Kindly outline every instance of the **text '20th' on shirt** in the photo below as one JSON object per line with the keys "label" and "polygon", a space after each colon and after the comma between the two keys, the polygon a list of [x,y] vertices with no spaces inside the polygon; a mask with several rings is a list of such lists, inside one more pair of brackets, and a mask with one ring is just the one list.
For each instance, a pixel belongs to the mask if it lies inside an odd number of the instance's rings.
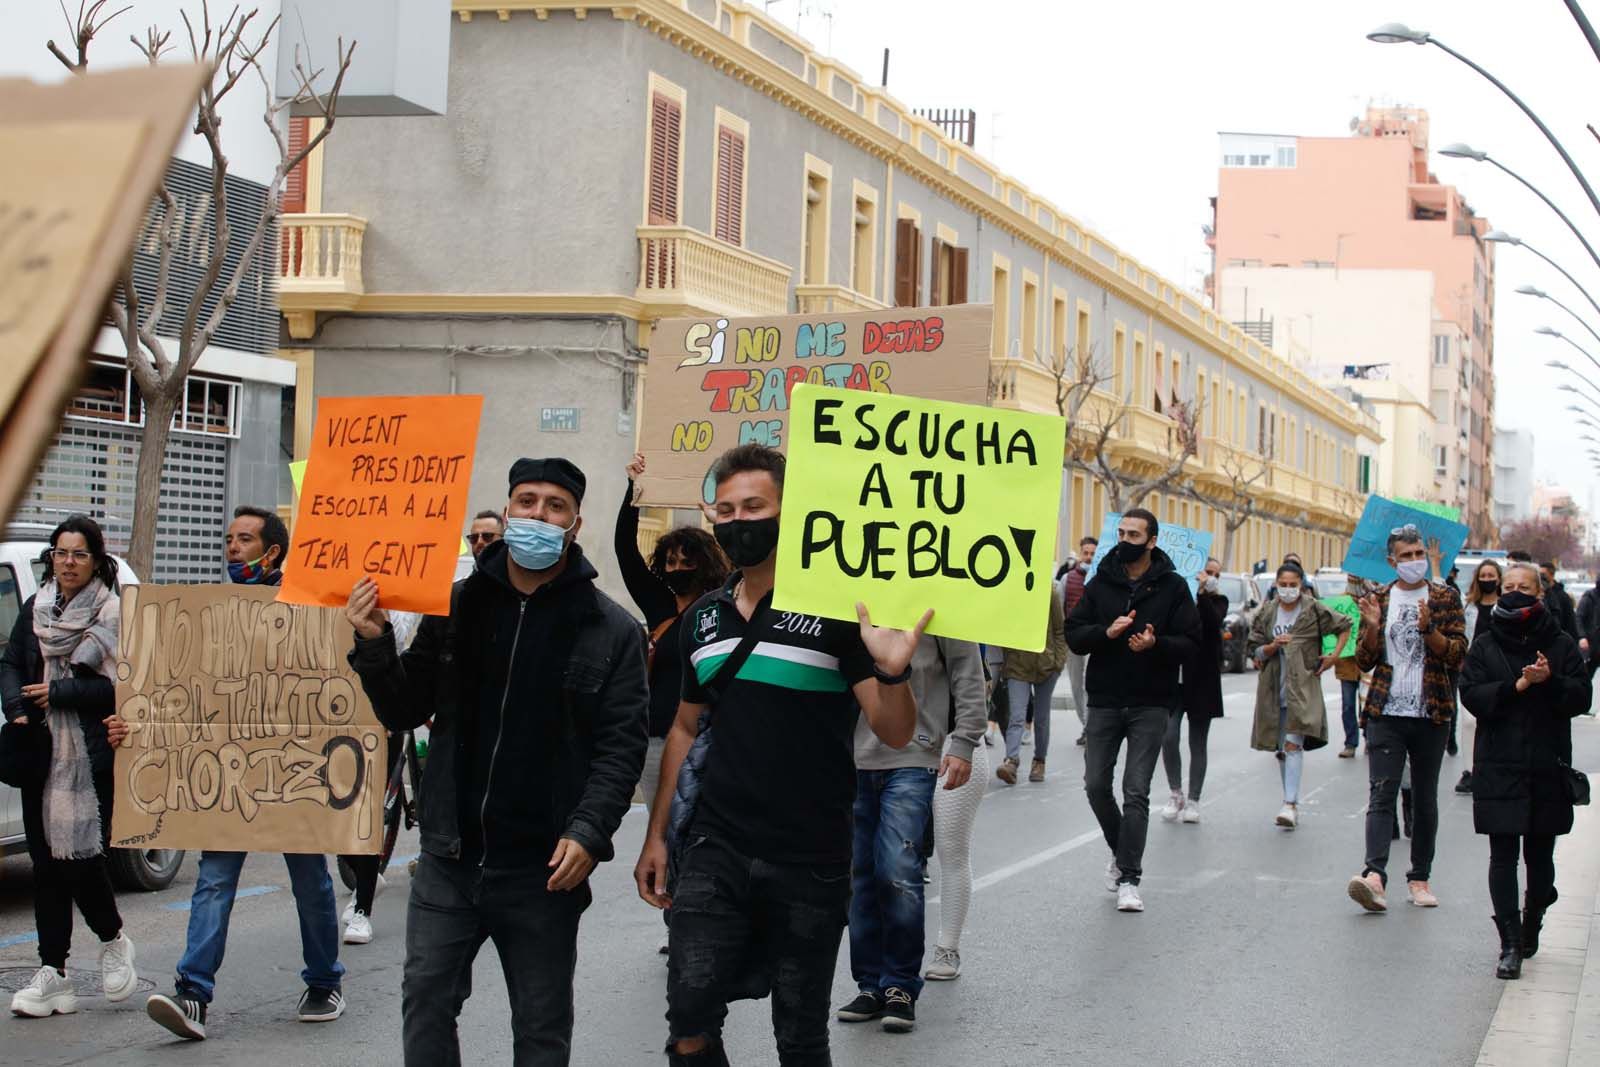
{"label": "text '20th' on shirt", "polygon": [[1416,589],[1403,589],[1397,584],[1391,587],[1385,624],[1385,645],[1393,673],[1389,695],[1382,714],[1392,717],[1423,717],[1425,713],[1423,693],[1425,640],[1418,628],[1421,606],[1428,600],[1429,586],[1425,583]]}
{"label": "text '20th' on shirt", "polygon": [[[771,594],[760,603],[750,623],[741,616],[732,597],[737,575],[725,587],[702,598],[685,614],[683,628],[683,700],[695,704],[711,704],[713,737],[703,773],[692,833],[718,837],[747,855],[774,863],[849,864],[852,849],[851,816],[855,790],[854,733],[858,711],[850,686],[873,676],[873,664],[856,624],[770,609]],[[752,625],[757,628],[756,643],[734,679],[724,685],[714,705],[706,689]]]}

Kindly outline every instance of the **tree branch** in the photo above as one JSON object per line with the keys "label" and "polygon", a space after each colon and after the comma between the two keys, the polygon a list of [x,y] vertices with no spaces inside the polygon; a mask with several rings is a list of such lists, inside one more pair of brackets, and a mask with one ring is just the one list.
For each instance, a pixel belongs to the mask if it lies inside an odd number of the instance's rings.
{"label": "tree branch", "polygon": [[76,21],[67,11],[64,0],[60,0],[61,12],[73,37],[73,43],[77,52],[76,60],[69,58],[51,39],[46,42],[47,50],[72,73],[81,74],[86,70],[88,63],[88,50],[93,40],[109,22],[131,9],[131,4],[101,18],[101,12],[108,0],[97,0],[91,5],[86,6],[87,0],[81,3]]}

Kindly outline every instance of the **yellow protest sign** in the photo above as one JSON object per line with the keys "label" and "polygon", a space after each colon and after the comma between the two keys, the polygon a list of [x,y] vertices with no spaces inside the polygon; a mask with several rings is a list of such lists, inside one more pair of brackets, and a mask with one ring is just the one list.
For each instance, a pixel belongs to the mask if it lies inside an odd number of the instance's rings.
{"label": "yellow protest sign", "polygon": [[993,408],[801,384],[795,387],[789,413],[790,434],[773,607],[779,610],[854,620],[856,601],[865,602],[877,624],[909,629],[928,607],[936,611],[929,629],[933,634],[1030,651],[1044,648],[1060,502],[1065,419]]}

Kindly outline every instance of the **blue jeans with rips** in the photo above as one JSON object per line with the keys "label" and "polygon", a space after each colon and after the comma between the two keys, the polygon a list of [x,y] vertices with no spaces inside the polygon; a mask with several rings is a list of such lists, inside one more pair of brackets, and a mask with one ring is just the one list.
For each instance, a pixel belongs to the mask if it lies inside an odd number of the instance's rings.
{"label": "blue jeans with rips", "polygon": [[930,819],[937,771],[930,768],[900,768],[889,770],[858,770],[854,818],[854,835],[849,923],[852,974],[860,991],[880,994],[894,986],[917,998],[923,985],[921,972],[925,935],[925,901],[921,844]]}

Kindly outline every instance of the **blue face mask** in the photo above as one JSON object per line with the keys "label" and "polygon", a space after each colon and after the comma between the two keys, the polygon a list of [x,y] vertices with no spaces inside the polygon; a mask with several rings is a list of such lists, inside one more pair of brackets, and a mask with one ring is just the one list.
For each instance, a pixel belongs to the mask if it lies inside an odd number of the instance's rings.
{"label": "blue face mask", "polygon": [[573,527],[563,528],[537,519],[509,517],[503,538],[513,561],[525,570],[540,571],[548,569],[560,561],[566,546],[566,535]]}

